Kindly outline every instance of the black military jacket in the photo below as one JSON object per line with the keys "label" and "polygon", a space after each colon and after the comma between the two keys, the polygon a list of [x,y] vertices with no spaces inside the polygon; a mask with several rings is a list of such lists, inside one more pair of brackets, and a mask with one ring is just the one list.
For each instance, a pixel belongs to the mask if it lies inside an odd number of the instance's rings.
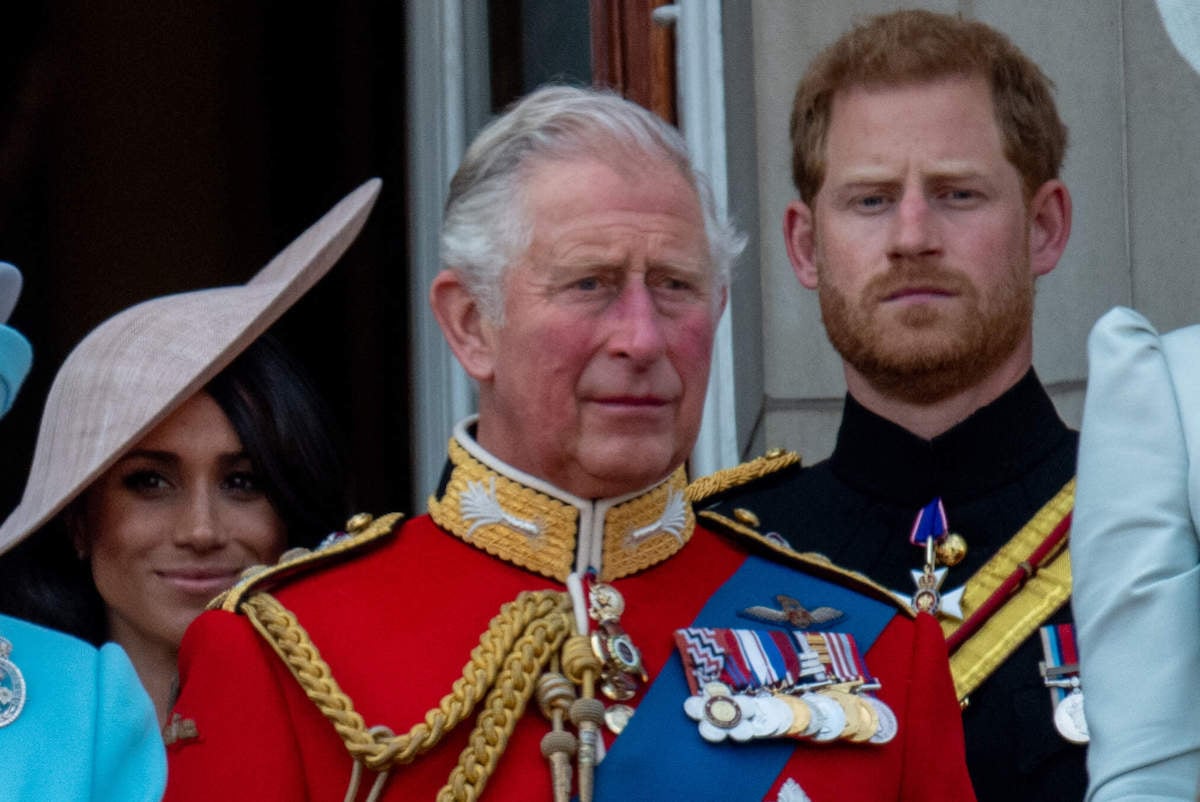
{"label": "black military jacket", "polygon": [[[963,562],[950,569],[942,591],[959,587],[1073,477],[1078,436],[1063,423],[1033,370],[1000,398],[930,442],[870,412],[848,395],[834,453],[829,459],[807,468],[797,465],[717,495],[698,505],[724,517],[756,522],[758,531],[779,533],[798,550],[820,552],[842,567],[859,571],[888,588],[911,594],[915,588],[910,571],[923,565],[923,552],[908,541],[916,513],[936,496],[942,498],[950,529],[966,538],[969,550]],[[1086,787],[1085,748],[1065,741],[1053,727],[1051,699],[1037,667],[1044,653],[1035,631],[999,669],[971,694],[964,715],[968,764],[980,802],[1069,802],[1083,799]],[[1069,605],[1064,605],[1047,623],[1070,622]],[[703,518],[710,529],[718,522]]]}

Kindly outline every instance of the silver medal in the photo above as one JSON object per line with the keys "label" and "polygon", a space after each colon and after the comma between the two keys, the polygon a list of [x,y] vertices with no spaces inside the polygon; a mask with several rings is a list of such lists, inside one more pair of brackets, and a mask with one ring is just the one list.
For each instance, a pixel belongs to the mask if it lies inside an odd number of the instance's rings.
{"label": "silver medal", "polygon": [[[845,711],[837,702],[830,698],[817,693],[804,694],[803,699],[815,712],[819,710],[820,725],[818,731],[811,736],[814,741],[821,742],[829,742],[839,738],[847,723]],[[815,714],[814,720],[818,718]]]}
{"label": "silver medal", "polygon": [[605,710],[604,717],[605,723],[609,730],[615,734],[619,735],[625,728],[632,717],[635,711],[631,706],[619,703],[608,706]]}
{"label": "silver medal", "polygon": [[894,713],[888,705],[878,698],[865,693],[861,698],[875,709],[878,716],[878,730],[868,739],[868,743],[875,744],[885,744],[894,739],[898,732],[898,722]]}
{"label": "silver medal", "polygon": [[794,719],[791,709],[786,703],[771,695],[752,697],[758,710],[752,720],[754,727],[754,734],[756,738],[771,738],[783,736],[790,727]]}
{"label": "silver medal", "polygon": [[1083,693],[1076,689],[1059,702],[1054,711],[1054,719],[1055,727],[1063,738],[1072,743],[1079,744],[1087,744],[1090,740],[1088,728],[1084,713],[1084,706]]}
{"label": "silver medal", "polygon": [[797,698],[810,710],[810,717],[808,725],[800,735],[804,738],[814,739],[821,731],[824,726],[824,707],[812,704],[810,701],[815,694],[805,693]]}
{"label": "silver medal", "polygon": [[26,697],[26,690],[23,676],[17,666],[8,658],[12,649],[11,643],[0,636],[0,727],[4,727],[16,720],[23,708]]}

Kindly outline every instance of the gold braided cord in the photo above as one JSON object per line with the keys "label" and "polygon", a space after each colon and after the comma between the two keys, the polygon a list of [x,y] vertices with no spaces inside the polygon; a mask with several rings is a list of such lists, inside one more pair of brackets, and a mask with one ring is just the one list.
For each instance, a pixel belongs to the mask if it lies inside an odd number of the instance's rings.
{"label": "gold braided cord", "polygon": [[559,594],[565,603],[549,614],[532,621],[505,660],[499,679],[487,698],[468,743],[447,783],[438,793],[437,802],[474,802],[483,791],[535,689],[537,680],[573,629],[569,598],[566,594]]}
{"label": "gold braided cord", "polygon": [[800,463],[802,458],[796,452],[772,449],[763,456],[694,480],[686,488],[686,497],[689,502],[697,503],[732,488],[746,484]]}
{"label": "gold braided cord", "polygon": [[[347,695],[340,689],[328,666],[295,616],[268,593],[259,593],[243,601],[241,610],[286,664],[310,700],[333,725],[353,759],[377,772],[410,762],[435,747],[446,734],[468,716],[502,671],[513,672],[493,693],[507,710],[520,698],[516,688],[528,698],[540,667],[525,679],[517,676],[516,670],[550,658],[539,655],[545,642],[557,636],[560,643],[570,628],[570,597],[557,591],[522,592],[513,602],[506,603],[492,620],[448,694],[404,735],[392,735],[382,728],[368,729]],[[483,750],[496,749],[486,772],[490,773],[508,737],[498,735],[496,727],[481,720]],[[511,725],[500,719],[500,732],[507,725],[509,733],[525,704],[522,700]],[[473,770],[467,775],[481,785],[479,771]]]}

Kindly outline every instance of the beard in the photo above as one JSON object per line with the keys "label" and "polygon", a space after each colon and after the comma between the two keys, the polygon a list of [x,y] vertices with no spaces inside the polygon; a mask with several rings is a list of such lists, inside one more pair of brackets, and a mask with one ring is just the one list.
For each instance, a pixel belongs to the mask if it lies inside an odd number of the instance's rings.
{"label": "beard", "polygon": [[[1016,350],[1032,326],[1034,287],[1026,259],[1000,266],[1005,272],[1002,281],[984,292],[959,271],[918,260],[904,260],[869,282],[856,300],[827,280],[826,266],[819,264],[819,299],[823,321],[831,342],[842,357],[882,394],[915,404],[934,404],[982,382]],[[918,304],[888,308],[885,299],[903,287],[917,285],[940,289],[958,297],[953,303]]]}

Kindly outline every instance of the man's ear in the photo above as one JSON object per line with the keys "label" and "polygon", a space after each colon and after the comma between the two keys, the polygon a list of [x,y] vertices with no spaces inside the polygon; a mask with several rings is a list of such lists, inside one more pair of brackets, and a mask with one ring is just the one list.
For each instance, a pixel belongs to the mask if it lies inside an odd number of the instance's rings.
{"label": "man's ear", "polygon": [[1047,274],[1056,266],[1067,245],[1072,225],[1072,201],[1068,190],[1061,181],[1054,179],[1041,185],[1029,203],[1029,233],[1030,267],[1034,277]]}
{"label": "man's ear", "polygon": [[783,223],[783,232],[788,255],[794,271],[801,285],[811,290],[818,289],[818,274],[815,257],[815,242],[812,211],[809,206],[798,200],[794,200],[786,207]]}
{"label": "man's ear", "polygon": [[488,322],[478,302],[455,271],[447,269],[439,273],[431,283],[429,299],[434,314],[452,351],[469,376],[479,382],[489,382],[493,376],[495,360],[495,327]]}

